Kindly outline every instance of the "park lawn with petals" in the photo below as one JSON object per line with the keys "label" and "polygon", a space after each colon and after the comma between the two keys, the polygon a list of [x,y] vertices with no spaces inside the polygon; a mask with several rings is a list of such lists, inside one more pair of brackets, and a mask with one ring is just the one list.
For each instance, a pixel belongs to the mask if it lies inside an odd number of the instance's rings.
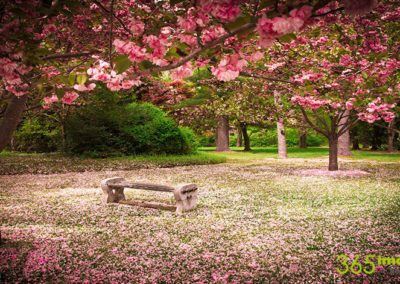
{"label": "park lawn with petals", "polygon": [[[386,256],[400,256],[400,225],[398,221],[400,210],[400,162],[373,162],[346,160],[339,162],[342,169],[367,171],[367,176],[301,176],[298,171],[315,169],[326,170],[327,164],[326,158],[280,161],[270,158],[241,161],[229,158],[226,164],[188,166],[169,168],[140,168],[133,170],[110,170],[60,173],[56,174],[25,174],[0,176],[0,218],[1,222],[0,269],[1,281],[7,283],[243,283],[266,283],[273,281],[292,283],[341,283],[351,281],[370,283],[393,283],[400,281],[400,267],[378,267],[373,275],[339,275],[336,271],[338,254],[344,253],[351,257],[358,255],[363,259],[367,254]],[[197,209],[177,218],[173,212],[119,205],[105,205],[101,203],[102,193],[99,187],[101,179],[120,175],[128,180],[167,184],[193,182],[199,185],[199,203]],[[128,198],[173,202],[171,194],[126,190]]]}

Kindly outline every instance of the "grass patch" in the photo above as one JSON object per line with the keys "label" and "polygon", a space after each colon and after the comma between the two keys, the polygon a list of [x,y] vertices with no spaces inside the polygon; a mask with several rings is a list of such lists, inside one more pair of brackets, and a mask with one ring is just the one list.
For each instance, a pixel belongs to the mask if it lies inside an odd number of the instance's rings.
{"label": "grass patch", "polygon": [[[278,158],[278,151],[277,147],[254,147],[251,151],[247,152],[243,151],[243,149],[239,147],[231,147],[231,152],[215,152],[215,147],[202,147],[200,150],[218,157],[225,157],[229,161],[233,162],[246,161],[251,161],[265,159]],[[352,151],[353,156],[345,157],[340,157],[341,159],[362,160],[385,162],[400,162],[400,152],[394,153],[371,151],[362,150],[364,151]],[[304,149],[295,147],[291,148],[288,148],[288,158],[301,158],[305,159],[322,158],[328,157],[329,153],[329,149],[326,147],[311,147]]]}
{"label": "grass patch", "polygon": [[148,155],[128,156],[96,159],[92,158],[65,156],[57,153],[41,154],[2,152],[0,155],[0,175],[29,174],[47,174],[73,172],[95,171],[114,170],[131,170],[143,168],[171,167],[193,165],[216,164],[226,162],[226,158],[221,156],[216,156],[208,153],[200,152],[189,155],[160,155],[156,156]]}

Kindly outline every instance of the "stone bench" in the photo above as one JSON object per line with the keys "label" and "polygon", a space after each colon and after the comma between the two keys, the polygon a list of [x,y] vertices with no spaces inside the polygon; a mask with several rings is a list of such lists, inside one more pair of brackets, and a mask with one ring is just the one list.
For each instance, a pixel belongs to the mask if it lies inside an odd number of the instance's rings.
{"label": "stone bench", "polygon": [[[116,203],[150,208],[170,210],[176,211],[177,214],[182,214],[182,212],[191,210],[195,208],[197,204],[197,184],[182,184],[175,187],[155,184],[141,183],[134,183],[128,182],[123,178],[119,177],[107,178],[100,183],[104,194],[104,203]],[[129,188],[163,192],[168,192],[173,193],[176,203],[176,205],[164,204],[164,203],[130,200],[126,200],[124,193],[124,188]]]}

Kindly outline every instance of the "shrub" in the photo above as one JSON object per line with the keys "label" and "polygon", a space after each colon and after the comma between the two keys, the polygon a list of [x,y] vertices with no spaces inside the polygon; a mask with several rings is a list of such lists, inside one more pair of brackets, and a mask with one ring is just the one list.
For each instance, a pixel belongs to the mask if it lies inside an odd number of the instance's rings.
{"label": "shrub", "polygon": [[172,119],[166,116],[164,112],[158,108],[148,103],[139,104],[137,103],[132,103],[126,106],[121,106],[117,104],[104,108],[100,108],[97,104],[84,106],[70,116],[67,120],[67,135],[68,149],[73,153],[82,154],[99,157],[116,155],[141,154],[186,154],[192,152],[195,148],[194,139],[188,130],[180,129]]}
{"label": "shrub", "polygon": [[25,152],[52,152],[58,150],[61,143],[61,138],[60,131],[54,120],[48,119],[44,117],[38,118],[31,118],[25,119],[17,130],[15,136],[13,146],[14,150]]}

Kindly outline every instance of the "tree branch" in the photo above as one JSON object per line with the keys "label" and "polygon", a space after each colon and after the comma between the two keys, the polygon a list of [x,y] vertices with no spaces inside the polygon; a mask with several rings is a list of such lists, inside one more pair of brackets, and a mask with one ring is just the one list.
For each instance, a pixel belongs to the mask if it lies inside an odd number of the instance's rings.
{"label": "tree branch", "polygon": [[312,123],[303,107],[301,106],[299,106],[305,120],[311,127],[312,128],[317,132],[323,135],[328,138],[329,138],[329,133],[322,130],[316,126],[314,125],[316,124]]}
{"label": "tree branch", "polygon": [[[338,133],[338,137],[339,137],[344,134],[344,133],[350,129],[358,122],[358,118],[353,119],[349,124],[348,122],[347,126],[345,123],[344,126],[340,129],[339,129]],[[348,121],[350,121],[349,119]]]}
{"label": "tree branch", "polygon": [[[113,11],[112,13],[113,17],[120,23],[124,30],[128,33],[133,37],[134,37],[134,35],[131,30],[129,30],[120,18],[116,16],[116,15]],[[110,12],[107,8],[103,6],[100,2],[96,0],[92,0],[92,2],[96,4],[98,6],[107,14],[111,13]]]}
{"label": "tree branch", "polygon": [[343,11],[344,9],[344,7],[339,7],[339,8],[331,10],[327,12],[320,14],[315,14],[310,17],[320,17],[335,13],[339,11]]}
{"label": "tree branch", "polygon": [[237,34],[248,31],[252,30],[257,25],[254,23],[248,23],[233,31],[229,34],[224,35],[217,39],[206,44],[202,47],[196,49],[191,53],[188,55],[184,57],[179,61],[170,64],[165,66],[159,67],[150,68],[149,71],[152,72],[158,72],[165,71],[177,68],[181,66],[197,56],[202,52],[207,49],[211,48],[223,42],[227,39]]}
{"label": "tree branch", "polygon": [[60,59],[75,58],[81,57],[88,56],[101,53],[99,50],[95,50],[93,51],[85,52],[73,53],[55,54],[42,57],[41,58],[41,59],[46,60]]}

